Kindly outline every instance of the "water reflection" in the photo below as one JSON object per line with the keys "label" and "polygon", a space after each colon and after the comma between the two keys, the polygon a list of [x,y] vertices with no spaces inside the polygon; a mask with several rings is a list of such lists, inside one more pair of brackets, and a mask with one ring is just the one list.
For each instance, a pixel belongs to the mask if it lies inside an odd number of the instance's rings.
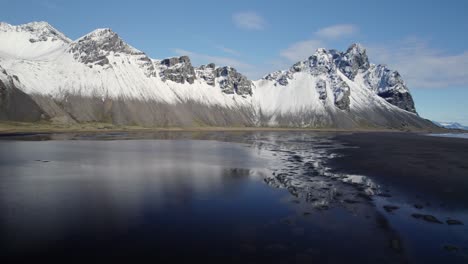
{"label": "water reflection", "polygon": [[328,133],[278,132],[189,132],[167,133],[53,134],[20,136],[21,140],[0,140],[0,215],[1,247],[10,256],[46,256],[63,254],[69,256],[103,255],[116,257],[149,255],[175,258],[209,256],[209,260],[240,262],[308,262],[313,261],[342,263],[349,260],[381,263],[382,257],[388,262],[402,262],[405,258],[400,246],[396,248],[388,246],[390,242],[401,243],[399,237],[371,203],[372,195],[386,193],[369,178],[358,175],[335,174],[326,166],[327,160],[334,157],[333,149],[345,147],[332,140],[333,134]]}

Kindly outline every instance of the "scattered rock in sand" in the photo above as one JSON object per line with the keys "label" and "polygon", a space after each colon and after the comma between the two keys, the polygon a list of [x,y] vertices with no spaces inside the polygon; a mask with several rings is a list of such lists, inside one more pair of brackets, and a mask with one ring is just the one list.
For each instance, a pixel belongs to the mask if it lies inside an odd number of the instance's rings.
{"label": "scattered rock in sand", "polygon": [[442,222],[435,217],[431,215],[427,215],[415,213],[411,216],[417,219],[421,219],[427,222],[441,224],[443,224],[443,222]]}
{"label": "scattered rock in sand", "polygon": [[390,213],[400,208],[398,206],[390,205],[384,205],[383,207],[385,211]]}
{"label": "scattered rock in sand", "polygon": [[302,228],[296,227],[298,228],[293,228],[291,231],[293,235],[298,236],[302,236],[306,233],[305,232],[304,228]]}
{"label": "scattered rock in sand", "polygon": [[446,251],[453,252],[458,252],[459,248],[457,246],[451,245],[445,245],[444,248]]}
{"label": "scattered rock in sand", "polygon": [[365,193],[364,193],[360,192],[362,193],[357,193],[356,196],[359,197],[360,197],[368,201],[372,201],[373,200],[371,196],[369,194]]}
{"label": "scattered rock in sand", "polygon": [[445,221],[447,222],[446,223],[449,225],[464,225],[463,222],[462,222],[458,220],[453,219],[449,219]]}
{"label": "scattered rock in sand", "polygon": [[303,216],[307,216],[311,214],[310,212],[303,212]]}
{"label": "scattered rock in sand", "polygon": [[417,209],[423,209],[423,205],[417,204],[416,204],[413,206]]}
{"label": "scattered rock in sand", "polygon": [[402,250],[401,243],[399,239],[392,239],[390,245],[393,250],[398,251],[398,252]]}
{"label": "scattered rock in sand", "polygon": [[281,244],[271,244],[266,246],[266,250],[271,251],[283,251],[287,250],[287,247],[285,245]]}
{"label": "scattered rock in sand", "polygon": [[240,248],[243,252],[247,252],[252,253],[256,251],[256,247],[254,245],[250,244],[242,244],[240,247]]}
{"label": "scattered rock in sand", "polygon": [[389,198],[389,197],[393,197],[389,194],[387,193],[381,193],[377,194],[377,196]]}
{"label": "scattered rock in sand", "polygon": [[320,174],[319,172],[313,169],[311,169],[304,173],[307,177],[308,176],[314,177],[315,176],[319,176]]}
{"label": "scattered rock in sand", "polygon": [[291,157],[294,161],[298,162],[302,162],[303,160],[303,158],[301,156],[297,155],[292,155]]}
{"label": "scattered rock in sand", "polygon": [[329,208],[329,206],[325,205],[321,205],[314,207],[318,210],[328,210]]}
{"label": "scattered rock in sand", "polygon": [[349,199],[344,199],[343,201],[346,203],[351,204],[355,204],[360,202],[355,200]]}
{"label": "scattered rock in sand", "polygon": [[312,263],[314,262],[314,258],[313,257],[306,254],[299,253],[297,254],[296,255],[296,259],[295,263]]}

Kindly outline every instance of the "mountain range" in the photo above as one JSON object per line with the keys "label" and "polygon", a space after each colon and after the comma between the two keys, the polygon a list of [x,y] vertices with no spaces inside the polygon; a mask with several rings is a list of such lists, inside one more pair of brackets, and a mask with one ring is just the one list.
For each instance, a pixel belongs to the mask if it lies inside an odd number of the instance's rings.
{"label": "mountain range", "polygon": [[420,129],[435,128],[434,124],[418,115],[411,95],[400,74],[384,65],[371,64],[364,48],[358,44],[353,44],[345,51],[318,49],[315,53],[287,69],[268,74],[259,80],[251,80],[232,67],[210,64],[194,67],[189,57],[185,56],[162,59],[153,59],[143,52],[129,45],[110,29],[98,29],[76,40],[72,40],[46,22],[34,22],[17,26],[0,22],[0,120],[31,122],[42,121],[63,124],[94,122],[155,127],[231,126],[240,127],[300,127],[353,129],[365,128]]}

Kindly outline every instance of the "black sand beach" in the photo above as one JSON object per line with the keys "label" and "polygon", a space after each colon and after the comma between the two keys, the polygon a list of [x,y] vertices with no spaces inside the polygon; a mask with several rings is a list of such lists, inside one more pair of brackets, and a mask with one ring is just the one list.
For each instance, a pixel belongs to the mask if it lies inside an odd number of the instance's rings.
{"label": "black sand beach", "polygon": [[340,135],[335,138],[351,148],[337,150],[342,156],[331,161],[331,165],[337,170],[369,176],[380,183],[390,185],[414,198],[426,199],[444,206],[468,207],[468,140],[464,139],[437,137],[408,133],[357,133],[349,135]]}

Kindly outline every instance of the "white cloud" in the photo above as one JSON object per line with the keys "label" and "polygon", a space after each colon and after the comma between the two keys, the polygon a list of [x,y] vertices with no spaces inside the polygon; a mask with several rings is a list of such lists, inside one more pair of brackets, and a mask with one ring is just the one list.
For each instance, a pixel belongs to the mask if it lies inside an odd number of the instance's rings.
{"label": "white cloud", "polygon": [[218,48],[216,49],[223,51],[225,53],[236,56],[240,56],[241,54],[240,52],[233,49],[228,48],[224,46],[219,45],[215,47]]}
{"label": "white cloud", "polygon": [[400,72],[403,78],[411,88],[442,88],[468,86],[468,50],[454,54],[450,54],[430,47],[426,41],[415,38],[412,38],[389,45],[369,45],[368,52],[371,62],[386,64],[392,68]]}
{"label": "white cloud", "polygon": [[247,11],[245,12],[241,12],[233,14],[232,18],[234,23],[240,28],[246,29],[249,30],[261,30],[265,28],[266,24],[266,23],[265,19],[255,12],[251,11]]}
{"label": "white cloud", "polygon": [[320,48],[324,47],[324,43],[323,42],[319,40],[311,39],[312,40],[308,40],[297,42],[291,45],[287,48],[283,50],[280,52],[280,56],[289,60],[289,61],[296,62],[304,59],[314,54],[317,49]]}
{"label": "white cloud", "polygon": [[315,32],[315,35],[320,38],[333,39],[337,39],[342,37],[349,36],[356,34],[359,30],[360,29],[356,26],[351,24],[338,24],[340,25],[335,25],[323,28]]}

